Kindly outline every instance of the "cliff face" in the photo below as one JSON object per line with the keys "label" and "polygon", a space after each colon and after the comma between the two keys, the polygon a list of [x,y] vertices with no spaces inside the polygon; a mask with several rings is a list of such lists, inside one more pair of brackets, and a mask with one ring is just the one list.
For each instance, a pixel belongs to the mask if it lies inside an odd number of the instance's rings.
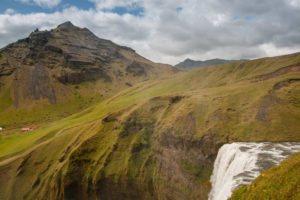
{"label": "cliff face", "polygon": [[[67,22],[50,31],[35,31],[30,34],[28,38],[23,39],[0,50],[0,96],[3,96],[6,91],[9,102],[1,102],[4,106],[2,110],[17,110],[28,111],[28,115],[34,110],[37,112],[35,116],[24,116],[23,119],[34,118],[38,119],[42,113],[38,113],[39,110],[43,110],[42,105],[48,106],[49,105],[63,105],[72,101],[73,107],[67,109],[65,105],[66,110],[62,110],[54,115],[63,115],[77,111],[81,108],[106,97],[110,96],[116,92],[134,85],[142,81],[160,78],[168,74],[173,74],[177,71],[170,66],[156,64],[139,56],[135,51],[127,47],[119,46],[108,40],[100,39],[87,29],[77,27],[69,22]],[[12,126],[13,122],[9,121],[1,125]],[[13,116],[15,123],[20,121],[17,116]],[[51,107],[48,115],[52,116]],[[0,115],[9,115],[9,112],[7,112]]]}

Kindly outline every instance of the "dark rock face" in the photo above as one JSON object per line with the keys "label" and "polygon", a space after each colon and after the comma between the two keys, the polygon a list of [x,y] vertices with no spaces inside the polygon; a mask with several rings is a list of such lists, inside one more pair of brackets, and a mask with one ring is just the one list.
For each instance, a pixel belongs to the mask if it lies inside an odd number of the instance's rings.
{"label": "dark rock face", "polygon": [[47,50],[52,51],[56,53],[61,54],[63,53],[62,49],[58,47],[50,45],[46,45],[48,46],[45,46],[45,50]]}
{"label": "dark rock face", "polygon": [[31,89],[35,100],[36,99],[37,100],[41,98],[47,98],[51,104],[55,104],[56,103],[56,99],[54,89],[50,82],[50,78],[46,68],[41,65],[36,65],[33,71],[32,72],[32,76]]}
{"label": "dark rock face", "polygon": [[[165,188],[167,192],[166,193],[167,199],[172,199],[180,197],[179,199],[207,199],[209,190],[210,192],[209,178],[213,168],[214,160],[217,154],[220,144],[215,143],[216,137],[213,135],[205,135],[198,140],[186,137],[176,137],[171,133],[166,132],[162,136],[160,143],[162,148],[161,152],[157,155],[157,159],[160,164],[159,172],[163,178],[170,184]],[[176,184],[183,185],[193,191],[193,196],[186,195],[174,187]],[[199,186],[195,181],[195,178],[202,180],[203,184]]]}
{"label": "dark rock face", "polygon": [[45,45],[48,41],[49,36],[50,38],[51,33],[48,31],[38,31],[31,33],[29,37],[30,38],[24,41],[27,41],[35,46],[40,46]]}
{"label": "dark rock face", "polygon": [[44,66],[38,64],[31,68],[27,68],[21,67],[17,68],[15,79],[13,83],[14,92],[15,106],[16,107],[18,107],[20,102],[24,99],[28,99],[29,98],[33,100],[48,99],[49,103],[54,104],[56,103],[56,98],[54,88],[51,83],[49,74],[47,70]]}
{"label": "dark rock face", "polygon": [[15,70],[15,68],[11,67],[10,67],[8,63],[2,63],[0,66],[0,77],[3,76],[8,76],[12,74]]}
{"label": "dark rock face", "polygon": [[135,76],[140,76],[145,75],[146,72],[145,71],[144,66],[140,63],[135,61],[133,62],[129,65],[127,66],[126,70],[128,73],[132,73],[134,77]]}
{"label": "dark rock face", "polygon": [[65,22],[61,24],[56,28],[60,29],[71,30],[77,29],[76,28],[70,21],[66,21],[68,22]]}
{"label": "dark rock face", "polygon": [[88,68],[90,69],[86,69],[78,71],[72,72],[68,72],[64,70],[62,70],[61,75],[57,77],[57,80],[64,84],[68,83],[73,84],[78,84],[85,81],[95,81],[99,79],[103,79],[104,81],[109,82],[111,81],[110,77],[107,75],[105,71],[100,68]]}

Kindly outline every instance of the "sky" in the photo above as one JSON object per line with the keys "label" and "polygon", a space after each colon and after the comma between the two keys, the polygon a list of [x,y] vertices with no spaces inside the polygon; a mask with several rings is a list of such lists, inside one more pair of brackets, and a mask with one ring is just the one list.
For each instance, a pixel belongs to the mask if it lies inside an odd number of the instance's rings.
{"label": "sky", "polygon": [[250,59],[287,54],[300,51],[300,0],[72,0],[0,0],[0,49],[8,44],[26,37],[37,28],[41,30],[49,30],[66,21],[71,21],[74,25],[87,28],[94,32],[98,37],[111,40],[115,43],[133,48],[141,55],[155,62],[176,64],[187,58],[198,60],[203,60],[216,58],[231,59]]}

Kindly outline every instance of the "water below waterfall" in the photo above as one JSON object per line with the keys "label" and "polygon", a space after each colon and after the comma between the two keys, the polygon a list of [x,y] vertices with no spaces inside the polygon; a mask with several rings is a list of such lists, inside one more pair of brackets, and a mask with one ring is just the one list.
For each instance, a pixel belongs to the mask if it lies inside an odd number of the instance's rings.
{"label": "water below waterfall", "polygon": [[290,142],[278,143],[274,143],[267,142],[263,143],[238,143],[226,144],[221,147],[215,160],[213,173],[211,177],[212,189],[209,195],[209,200],[224,200],[228,199],[231,195],[233,191],[242,185],[250,185],[253,180],[260,175],[260,173],[268,169],[273,166],[277,165],[292,154],[300,151],[300,143]]}

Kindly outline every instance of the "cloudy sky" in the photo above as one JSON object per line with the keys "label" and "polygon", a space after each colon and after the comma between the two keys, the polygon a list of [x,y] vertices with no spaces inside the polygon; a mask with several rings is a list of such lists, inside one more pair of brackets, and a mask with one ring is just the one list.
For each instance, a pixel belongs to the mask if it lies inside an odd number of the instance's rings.
{"label": "cloudy sky", "polygon": [[36,28],[44,30],[53,28],[66,21],[70,21],[75,25],[88,28],[98,36],[135,49],[139,54],[156,62],[175,64],[187,58],[199,60],[209,59],[218,57],[227,59],[254,58],[285,54],[300,51],[300,0],[166,0],[34,0],[1,0],[0,15],[0,48],[19,39],[26,37]]}

